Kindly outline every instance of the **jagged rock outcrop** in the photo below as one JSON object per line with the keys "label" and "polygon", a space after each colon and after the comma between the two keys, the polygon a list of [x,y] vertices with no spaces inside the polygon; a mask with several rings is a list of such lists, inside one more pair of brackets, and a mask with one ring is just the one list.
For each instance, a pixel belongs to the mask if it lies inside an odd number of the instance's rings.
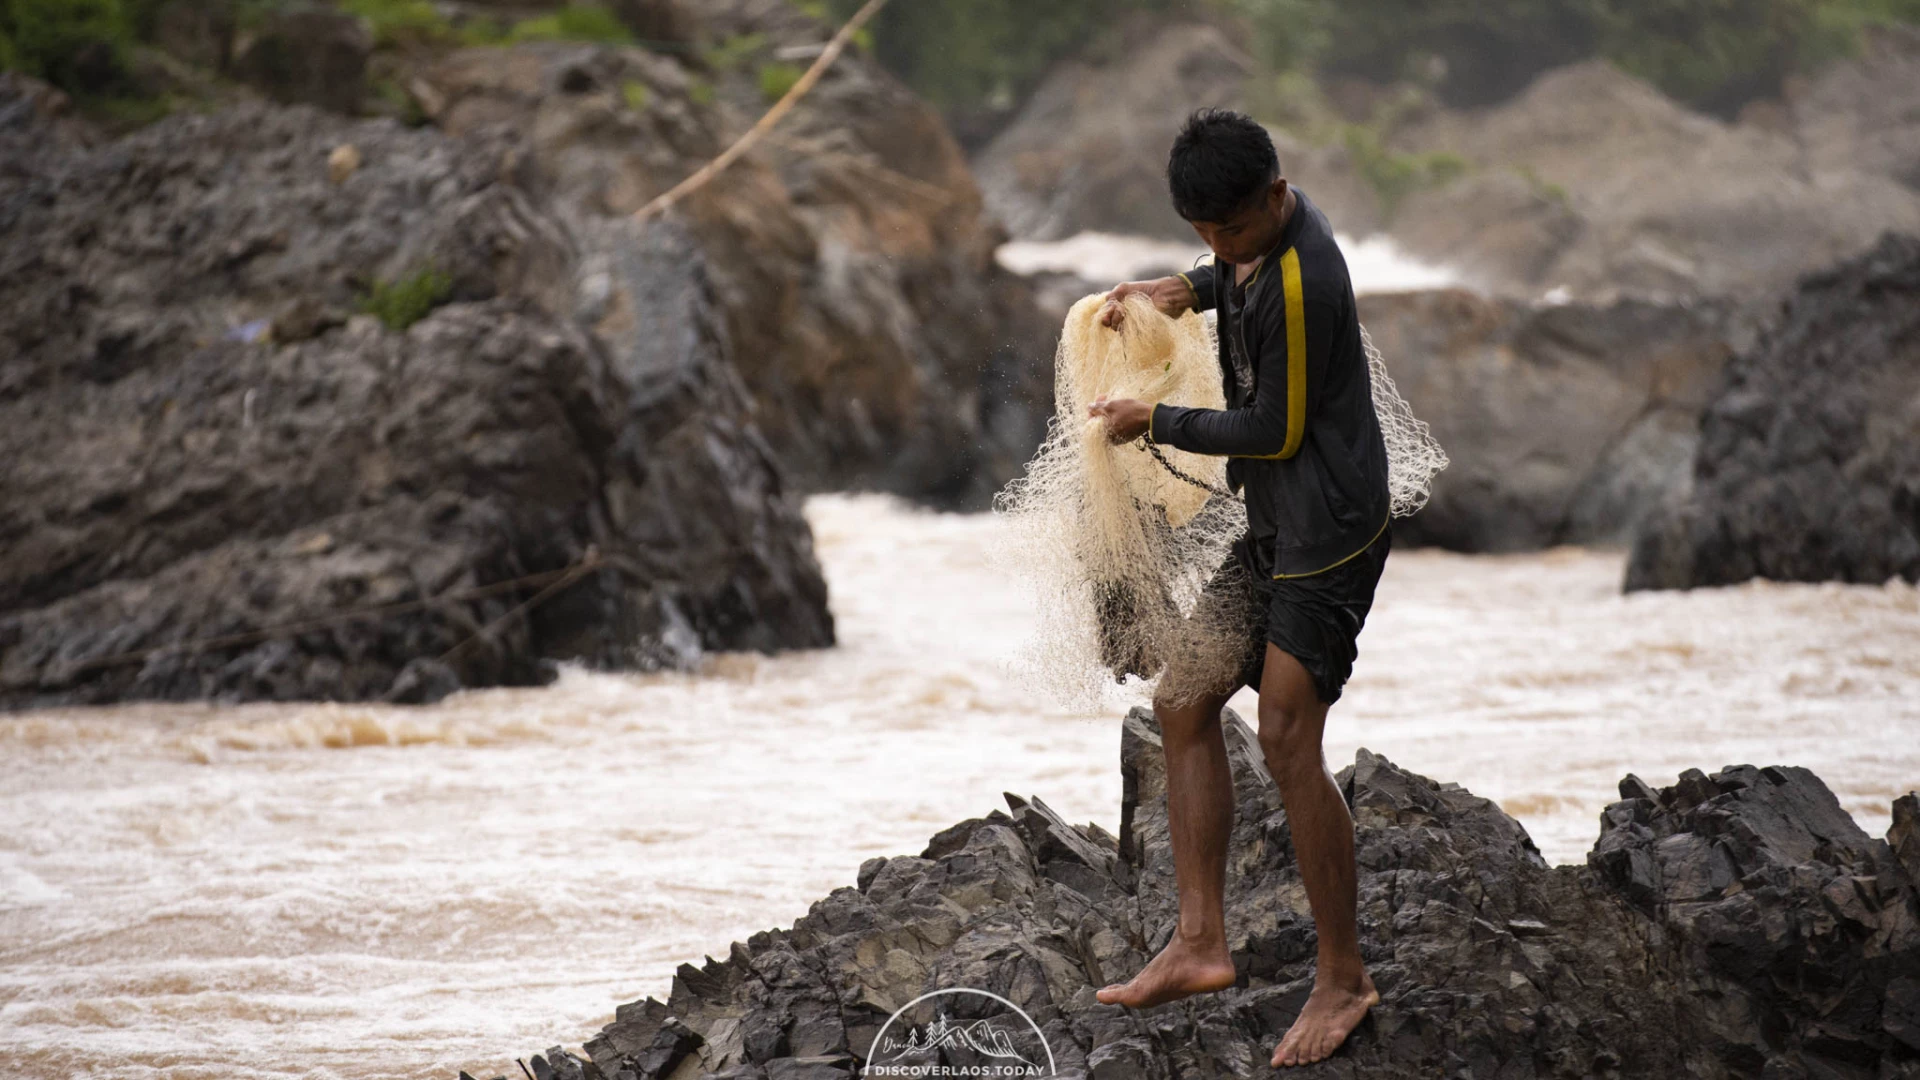
{"label": "jagged rock outcrop", "polygon": [[[674,212],[701,244],[759,425],[795,483],[802,488],[874,487],[944,504],[978,507],[1023,466],[1043,434],[1051,394],[1053,325],[1038,311],[1027,283],[992,262],[999,235],[981,214],[980,196],[959,149],[934,111],[870,61],[849,53],[758,149],[682,203]],[[781,48],[822,41],[825,29],[783,1],[731,0],[698,8],[699,31],[712,41],[759,42],[758,50],[719,67],[694,63],[685,54],[582,44],[541,44],[460,51],[423,73],[414,89],[433,122],[456,134],[505,124],[531,134],[531,150],[554,175],[557,200],[590,233],[599,221],[630,214],[716,156],[767,107],[755,72]]]}
{"label": "jagged rock outcrop", "polygon": [[1621,294],[1771,297],[1804,273],[1864,250],[1884,229],[1920,230],[1920,191],[1843,156],[1809,162],[1795,136],[1755,124],[1729,124],[1688,110],[1601,60],[1547,72],[1513,100],[1481,111],[1434,110],[1394,134],[1388,144],[1396,152],[1459,154],[1470,168],[1457,181],[1408,195],[1387,225],[1394,238],[1415,255],[1450,262],[1494,286],[1529,292],[1563,285],[1578,296],[1602,299]]}
{"label": "jagged rock outcrop", "polygon": [[1920,236],[1888,234],[1869,253],[1803,280],[1768,336],[1729,363],[1703,415],[1690,493],[1665,505],[1641,527],[1626,574],[1628,590],[1730,584],[1758,576],[1776,580],[1837,580],[1879,584],[1897,576],[1920,581],[1920,388]]}
{"label": "jagged rock outcrop", "polygon": [[1420,512],[1396,524],[1396,538],[1466,551],[1518,551],[1565,543],[1626,544],[1643,518],[1686,487],[1698,434],[1698,416],[1728,356],[1754,336],[1749,315],[1728,303],[1667,304],[1623,299],[1606,305],[1527,303],[1450,290],[1361,296],[1361,317],[1400,391],[1449,455],[1450,465],[1435,478],[1431,501]]}
{"label": "jagged rock outcrop", "polygon": [[[1735,766],[1657,790],[1627,776],[1588,865],[1547,866],[1522,828],[1492,803],[1452,783],[1435,783],[1363,749],[1336,778],[1355,816],[1362,949],[1383,1001],[1314,1075],[1365,1077],[1920,1077],[1915,971],[1920,971],[1920,886],[1912,840],[1920,795],[1902,798],[1888,842],[1868,838],[1806,769]],[[535,1073],[590,1080],[856,1076],[893,1013],[930,991],[964,986],[1006,997],[1037,1024],[1062,1076],[1108,1078],[1257,1076],[1310,991],[1316,943],[1284,813],[1251,729],[1229,712],[1225,724],[1237,809],[1228,862],[1227,928],[1239,976],[1234,988],[1138,1012],[1096,1002],[1095,988],[1136,972],[1170,937],[1176,908],[1158,730],[1150,712],[1136,709],[1124,722],[1122,835],[1064,822],[1039,799],[1007,795],[1009,808],[940,831],[919,855],[874,859],[787,929],[733,943],[725,958],[679,968],[669,999],[626,1004],[579,1058],[557,1047],[535,1062]],[[1017,1033],[1025,1021],[986,998],[937,998],[956,1023],[992,1020]],[[963,1067],[985,1059],[957,1045],[942,1060]]]}
{"label": "jagged rock outcrop", "polygon": [[[507,134],[462,140],[385,121],[352,122],[311,109],[250,105],[211,115],[180,115],[98,148],[42,152],[0,173],[0,589],[0,706],[144,698],[433,698],[461,685],[539,682],[552,659],[631,667],[686,660],[702,649],[830,645],[833,628],[808,530],[753,422],[699,249],[670,224],[583,238],[542,207],[543,182],[525,148]],[[376,283],[440,308],[402,332],[355,310]],[[474,589],[579,565],[595,552],[600,567],[544,598],[535,583],[471,596]],[[9,140],[41,113],[1,101]]]}
{"label": "jagged rock outcrop", "polygon": [[1740,765],[1709,774],[1688,768],[1671,787],[1655,790],[1630,773],[1619,785],[1623,800],[1607,807],[1588,863],[1607,884],[1674,935],[1686,961],[1684,981],[1701,1040],[1697,1048],[1735,1075],[1776,1075],[1797,1057],[1808,1075],[1907,1075],[1920,1067],[1920,1027],[1915,1027],[1912,990],[1920,985],[1920,909],[1913,905],[1918,880],[1886,841],[1868,838],[1821,781],[1805,768]]}

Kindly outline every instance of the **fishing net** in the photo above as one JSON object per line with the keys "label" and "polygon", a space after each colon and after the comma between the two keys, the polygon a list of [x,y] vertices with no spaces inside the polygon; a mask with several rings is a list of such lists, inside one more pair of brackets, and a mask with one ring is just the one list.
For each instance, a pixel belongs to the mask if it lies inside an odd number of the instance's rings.
{"label": "fishing net", "polygon": [[[1036,594],[1040,626],[1017,666],[1035,688],[1069,703],[1097,709],[1107,686],[1130,675],[1154,682],[1171,659],[1184,684],[1230,680],[1246,638],[1224,611],[1210,604],[1200,620],[1189,620],[1202,587],[1246,528],[1245,503],[1207,490],[1225,487],[1225,458],[1160,447],[1166,466],[1139,443],[1113,444],[1104,420],[1087,416],[1087,404],[1103,396],[1219,409],[1224,406],[1216,348],[1207,322],[1194,312],[1170,319],[1139,294],[1127,297],[1118,329],[1098,324],[1105,293],[1078,300],[1067,315],[1056,354],[1055,407],[1044,442],[1022,476],[1010,482],[994,501],[1008,527],[994,553],[999,567],[1025,580]],[[1200,482],[1181,480],[1167,465]],[[1162,685],[1162,698],[1179,688]]]}
{"label": "fishing net", "polygon": [[1386,369],[1383,357],[1362,324],[1360,331],[1363,347],[1368,359],[1372,400],[1385,443],[1388,460],[1391,515],[1396,518],[1411,515],[1425,505],[1430,496],[1433,477],[1450,464],[1447,455],[1431,434],[1429,426],[1415,416]]}
{"label": "fishing net", "polygon": [[[996,567],[1023,580],[1036,595],[1039,627],[1014,666],[1034,690],[1074,706],[1099,709],[1109,688],[1132,675],[1151,687],[1161,702],[1178,707],[1205,692],[1229,692],[1262,611],[1250,610],[1246,590],[1223,589],[1201,602],[1203,586],[1229,559],[1233,542],[1247,530],[1244,501],[1225,492],[1225,458],[1136,442],[1113,444],[1104,420],[1087,416],[1087,404],[1102,396],[1218,409],[1224,407],[1215,339],[1207,321],[1193,312],[1169,319],[1140,294],[1127,297],[1119,329],[1099,325],[1105,293],[1078,300],[1067,315],[1056,354],[1055,407],[1044,442],[1022,476],[1009,483],[994,500],[1006,526],[992,554]],[[1387,444],[1393,514],[1402,517],[1423,505],[1445,455],[1399,394],[1363,327],[1373,398]]]}

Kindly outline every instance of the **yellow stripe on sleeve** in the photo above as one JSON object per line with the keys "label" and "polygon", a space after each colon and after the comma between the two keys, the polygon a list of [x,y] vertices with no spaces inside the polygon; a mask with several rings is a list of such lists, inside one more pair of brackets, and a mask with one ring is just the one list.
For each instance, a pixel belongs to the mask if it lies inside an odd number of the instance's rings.
{"label": "yellow stripe on sleeve", "polygon": [[1304,318],[1304,307],[1299,260],[1296,248],[1289,248],[1281,258],[1282,283],[1284,295],[1287,344],[1287,409],[1286,436],[1281,450],[1274,455],[1231,455],[1261,459],[1283,459],[1292,457],[1297,453],[1304,436],[1306,405],[1306,348]]}

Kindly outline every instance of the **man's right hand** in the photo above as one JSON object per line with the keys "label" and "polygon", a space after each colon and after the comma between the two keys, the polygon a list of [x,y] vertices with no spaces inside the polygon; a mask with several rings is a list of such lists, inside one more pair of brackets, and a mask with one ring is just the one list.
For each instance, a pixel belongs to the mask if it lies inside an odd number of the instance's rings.
{"label": "man's right hand", "polygon": [[1100,311],[1100,324],[1116,329],[1124,319],[1123,301],[1129,296],[1137,293],[1146,295],[1159,311],[1171,317],[1177,318],[1192,308],[1196,301],[1196,297],[1184,279],[1176,275],[1153,280],[1124,282],[1118,285],[1107,294],[1107,302]]}

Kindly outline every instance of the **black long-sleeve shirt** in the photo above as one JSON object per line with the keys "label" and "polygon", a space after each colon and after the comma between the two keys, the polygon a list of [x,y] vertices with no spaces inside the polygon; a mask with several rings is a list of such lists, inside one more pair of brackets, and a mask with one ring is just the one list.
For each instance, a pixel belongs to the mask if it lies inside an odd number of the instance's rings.
{"label": "black long-sleeve shirt", "polygon": [[1256,570],[1276,578],[1304,577],[1343,563],[1367,547],[1387,526],[1390,507],[1385,446],[1372,402],[1370,376],[1348,271],[1325,215],[1296,187],[1296,205],[1277,243],[1245,282],[1234,283],[1234,266],[1217,261],[1182,275],[1195,292],[1197,311],[1218,308],[1219,355],[1228,408],[1217,410],[1155,403],[1148,432],[1153,441],[1197,453],[1228,456],[1228,484],[1245,492]]}

